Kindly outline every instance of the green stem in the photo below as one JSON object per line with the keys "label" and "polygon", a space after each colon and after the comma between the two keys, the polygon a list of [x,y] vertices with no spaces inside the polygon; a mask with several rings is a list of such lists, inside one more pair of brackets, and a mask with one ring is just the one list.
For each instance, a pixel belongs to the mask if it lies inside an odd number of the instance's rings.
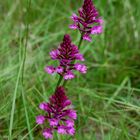
{"label": "green stem", "polygon": [[80,40],[78,46],[79,51],[83,40],[83,35],[81,35]]}
{"label": "green stem", "polygon": [[63,76],[60,75],[60,76],[55,89],[55,91],[60,84],[63,79]]}

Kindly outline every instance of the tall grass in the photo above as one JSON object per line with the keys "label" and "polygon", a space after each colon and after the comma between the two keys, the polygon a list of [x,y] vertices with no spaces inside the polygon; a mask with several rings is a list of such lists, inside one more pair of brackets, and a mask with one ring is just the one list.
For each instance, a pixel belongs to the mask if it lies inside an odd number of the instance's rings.
{"label": "tall grass", "polygon": [[[69,91],[68,95],[71,99],[78,113],[78,119],[76,123],[76,133],[75,138],[68,137],[68,139],[85,140],[140,140],[140,80],[140,50],[139,46],[140,22],[140,12],[139,8],[140,4],[139,0],[132,1],[130,0],[106,0],[98,1],[94,0],[95,5],[96,5],[105,21],[104,28],[104,33],[100,36],[93,36],[93,42],[89,43],[84,42],[81,47],[81,52],[84,53],[88,67],[88,73],[84,76],[77,76],[77,78],[71,82],[68,82],[67,87]],[[77,10],[82,3],[82,0],[35,0],[37,1],[31,0],[31,4],[28,11],[28,0],[16,1],[5,0],[0,2],[0,79],[0,140],[13,139],[22,140],[30,139],[40,140],[44,138],[41,135],[41,127],[36,125],[35,120],[35,116],[39,114],[38,104],[42,101],[47,101],[50,94],[52,94],[57,81],[59,77],[55,76],[51,77],[44,72],[44,66],[53,63],[50,59],[49,55],[49,51],[56,47],[62,39],[64,33],[70,33],[73,37],[74,44],[77,44],[80,36],[78,32],[74,32],[67,28],[70,23],[69,17],[72,13]],[[28,21],[28,42],[26,51],[24,49],[26,40],[27,30],[26,21]],[[22,80],[23,60],[25,52],[26,52],[26,58],[24,70],[23,83]],[[62,139],[67,139],[66,137]]]}

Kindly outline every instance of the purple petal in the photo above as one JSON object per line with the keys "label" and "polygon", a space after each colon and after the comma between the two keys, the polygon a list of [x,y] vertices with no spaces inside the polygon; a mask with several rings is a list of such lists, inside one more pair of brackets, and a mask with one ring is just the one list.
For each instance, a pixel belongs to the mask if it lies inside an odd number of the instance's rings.
{"label": "purple petal", "polygon": [[41,110],[48,111],[49,109],[48,103],[44,103],[44,102],[40,104],[39,107]]}
{"label": "purple petal", "polygon": [[83,55],[78,53],[78,54],[75,55],[77,60],[84,61],[85,60],[83,56]]}
{"label": "purple petal", "polygon": [[68,113],[68,116],[72,119],[76,119],[77,117],[76,111],[71,109],[70,109]]}
{"label": "purple petal", "polygon": [[57,132],[60,134],[66,134],[66,127],[64,125],[60,125],[62,126],[59,126]]}
{"label": "purple petal", "polygon": [[71,17],[71,18],[74,22],[78,22],[78,17],[74,12]]}
{"label": "purple petal", "polygon": [[104,21],[101,17],[97,19],[95,19],[95,22],[100,23],[98,24],[103,25]]}
{"label": "purple petal", "polygon": [[83,37],[83,39],[88,41],[91,42],[92,41],[90,36],[87,34],[86,33]]}
{"label": "purple petal", "polygon": [[59,54],[59,50],[54,50],[50,52],[50,55],[52,59],[56,60],[58,58]]}
{"label": "purple petal", "polygon": [[75,133],[75,131],[74,127],[71,127],[67,128],[67,134],[72,135],[72,137]]}
{"label": "purple petal", "polygon": [[36,123],[39,124],[43,124],[45,120],[45,117],[41,115],[40,115],[36,117]]}
{"label": "purple petal", "polygon": [[64,76],[64,78],[65,80],[72,79],[75,77],[73,73],[70,71],[68,71]]}
{"label": "purple petal", "polygon": [[78,64],[74,64],[76,65],[74,66],[76,70],[77,70],[82,73],[85,74],[87,70],[87,67],[83,64],[82,64],[76,63]]}
{"label": "purple petal", "polygon": [[71,62],[71,60],[66,59],[62,59],[61,61],[60,59],[60,64],[64,66],[66,66],[70,64]]}
{"label": "purple petal", "polygon": [[54,119],[49,119],[50,126],[57,126],[59,121],[60,120]]}
{"label": "purple petal", "polygon": [[45,66],[45,71],[49,74],[53,74],[55,72],[55,68],[52,66],[47,66],[46,68]]}
{"label": "purple petal", "polygon": [[74,125],[74,121],[72,120],[66,120],[65,122],[68,128],[69,127],[73,127]]}
{"label": "purple petal", "polygon": [[73,25],[69,25],[69,28],[74,30],[78,29],[77,25],[75,24],[71,24]]}
{"label": "purple petal", "polygon": [[98,34],[102,33],[102,26],[98,25],[100,26],[94,26],[91,30],[91,34]]}
{"label": "purple petal", "polygon": [[53,139],[53,137],[51,129],[47,128],[49,129],[45,129],[43,132],[43,136],[47,139]]}
{"label": "purple petal", "polygon": [[84,18],[84,16],[83,9],[81,8],[79,8],[78,12],[80,16],[80,17]]}
{"label": "purple petal", "polygon": [[63,67],[59,66],[56,68],[56,72],[59,73],[63,73],[64,69]]}
{"label": "purple petal", "polygon": [[64,107],[69,106],[67,105],[71,105],[71,101],[70,100],[66,100],[64,103]]}

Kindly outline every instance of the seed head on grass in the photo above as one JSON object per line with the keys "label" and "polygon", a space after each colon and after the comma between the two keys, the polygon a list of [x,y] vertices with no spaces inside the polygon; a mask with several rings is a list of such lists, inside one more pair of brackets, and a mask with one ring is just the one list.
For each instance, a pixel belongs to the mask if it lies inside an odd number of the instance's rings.
{"label": "seed head on grass", "polygon": [[75,131],[74,126],[74,121],[77,117],[76,111],[71,107],[71,102],[66,95],[65,91],[63,87],[58,87],[54,94],[51,96],[48,103],[41,103],[39,106],[40,109],[46,112],[46,114],[44,115],[40,115],[36,117],[36,123],[39,124],[48,124],[48,127],[43,129],[43,136],[47,139],[52,139],[53,137],[53,131],[57,131],[60,134],[74,135]]}
{"label": "seed head on grass", "polygon": [[78,17],[75,13],[71,16],[71,20],[72,19],[74,23],[68,27],[72,28],[70,29],[78,29],[83,36],[83,39],[89,41],[90,43],[91,39],[90,34],[98,34],[102,33],[102,25],[103,21],[101,17],[99,17],[99,14],[97,10],[93,4],[92,0],[84,0],[84,4],[83,5],[81,9],[80,7],[79,11],[78,9],[79,15]]}
{"label": "seed head on grass", "polygon": [[58,73],[58,74],[63,76],[65,80],[72,79],[75,77],[74,72],[73,74],[73,70],[76,70],[84,74],[85,72],[86,74],[87,69],[85,65],[83,64],[77,63],[75,64],[73,63],[75,60],[84,61],[83,55],[81,54],[80,53],[77,46],[73,44],[72,43],[70,36],[66,34],[65,36],[64,34],[64,37],[63,41],[58,48],[59,49],[54,50],[50,52],[50,55],[53,60],[57,60],[59,61],[59,65],[58,67],[48,66],[45,68],[45,71],[49,73],[49,74]]}

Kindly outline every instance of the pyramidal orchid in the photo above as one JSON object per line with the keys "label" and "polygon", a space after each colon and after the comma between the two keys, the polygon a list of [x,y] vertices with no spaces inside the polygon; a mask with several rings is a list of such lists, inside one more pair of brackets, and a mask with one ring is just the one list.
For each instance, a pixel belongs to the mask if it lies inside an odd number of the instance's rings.
{"label": "pyramidal orchid", "polygon": [[93,0],[84,0],[84,5],[83,3],[82,9],[81,7],[78,11],[79,15],[78,17],[74,12],[72,16],[71,15],[71,19],[72,19],[74,23],[68,27],[71,27],[69,28],[76,30],[74,29],[78,29],[82,35],[83,39],[89,41],[90,43],[91,39],[90,34],[98,34],[102,33],[102,25],[103,21],[101,17],[99,17],[99,14],[92,1]]}
{"label": "pyramidal orchid", "polygon": [[78,63],[74,64],[74,62],[75,60],[84,61],[83,55],[81,54],[80,53],[77,46],[73,44],[72,43],[70,36],[66,34],[65,36],[64,34],[63,42],[59,45],[58,49],[54,50],[50,52],[50,57],[51,55],[52,60],[57,60],[59,61],[59,65],[56,67],[51,66],[47,66],[45,69],[46,72],[50,74],[58,73],[59,75],[63,76],[65,80],[72,79],[75,77],[74,72],[73,74],[73,70],[76,70],[80,72],[81,73],[85,74],[87,70],[87,67],[83,64]]}
{"label": "pyramidal orchid", "polygon": [[46,103],[44,102],[39,105],[39,108],[44,111],[45,111],[45,113],[44,115],[40,115],[36,117],[36,123],[40,125],[43,124],[44,124],[45,127],[43,131],[43,136],[47,139],[52,139],[53,137],[53,132],[56,131],[60,134],[63,134],[74,135],[75,131],[74,125],[74,121],[77,117],[76,111],[72,108],[71,104],[72,104],[71,102],[66,95],[65,91],[63,87],[58,87],[55,92],[50,98],[48,103]]}
{"label": "pyramidal orchid", "polygon": [[[50,97],[48,102],[44,102],[39,105],[39,108],[44,111],[43,116],[42,114],[36,117],[36,123],[44,126],[43,133],[42,133],[46,140],[47,139],[53,139],[53,135],[54,131],[55,131],[60,134],[74,135],[75,134],[74,121],[76,120],[77,116],[76,111],[72,108],[72,104],[70,100],[68,98],[66,94],[66,92],[64,88],[66,84],[69,79],[74,79],[75,75],[74,71],[78,71],[83,74],[85,74],[87,70],[87,68],[84,64],[80,63],[85,60],[84,59],[83,55],[81,54],[79,50],[81,46],[83,40],[91,41],[91,34],[98,34],[102,33],[102,27],[103,21],[99,15],[97,10],[93,4],[92,0],[84,0],[84,4],[83,4],[82,8],[79,9],[79,15],[73,14],[72,16],[73,24],[69,26],[72,29],[77,29],[81,32],[81,37],[78,45],[77,46],[72,43],[70,35],[66,34],[57,49],[53,50],[50,52],[50,56],[52,60],[58,61],[58,65],[56,66],[47,66],[45,67],[45,71],[50,74],[52,74],[56,73],[60,75],[58,81],[56,85],[54,94]],[[63,82],[62,86],[61,84],[62,80]]]}

